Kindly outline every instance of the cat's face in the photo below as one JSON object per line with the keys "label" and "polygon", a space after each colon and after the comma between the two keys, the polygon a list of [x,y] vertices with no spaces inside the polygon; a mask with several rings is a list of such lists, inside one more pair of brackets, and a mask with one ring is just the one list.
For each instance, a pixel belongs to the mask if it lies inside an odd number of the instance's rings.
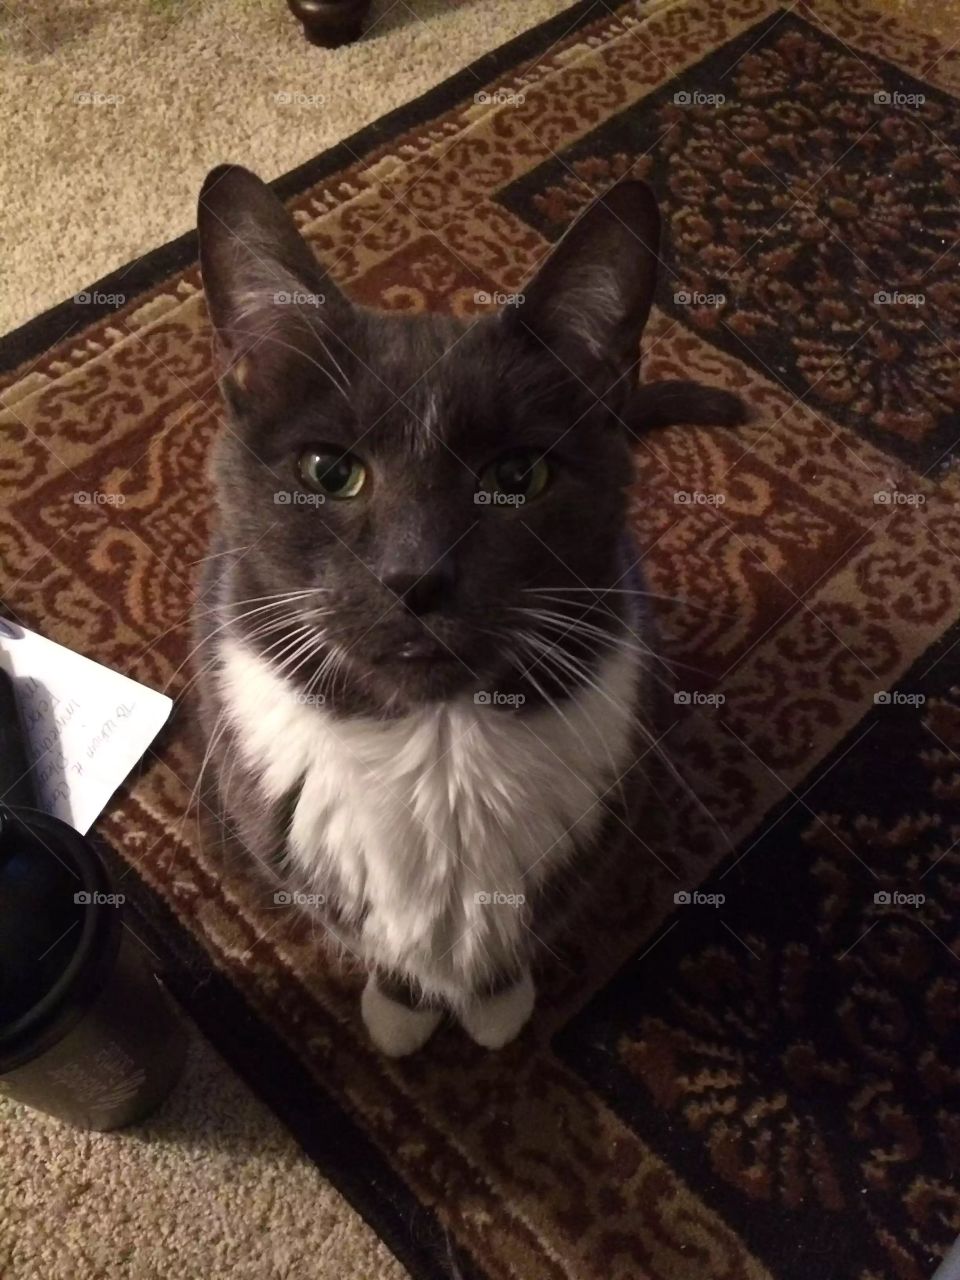
{"label": "cat's face", "polygon": [[218,445],[214,466],[224,547],[249,547],[232,571],[229,594],[238,603],[290,592],[286,611],[255,613],[241,624],[253,643],[304,686],[326,658],[329,680],[314,687],[352,693],[382,708],[401,708],[471,690],[517,692],[527,687],[523,675],[546,642],[569,660],[536,665],[532,685],[561,693],[577,664],[596,651],[578,630],[565,635],[564,616],[614,629],[609,596],[599,611],[587,589],[613,586],[624,572],[625,489],[632,477],[628,441],[615,416],[629,383],[652,293],[657,232],[655,207],[645,187],[628,183],[579,222],[529,286],[523,305],[467,324],[438,317],[390,317],[353,307],[317,265],[286,213],[264,186],[244,169],[214,170],[200,199],[201,260],[230,422]]}

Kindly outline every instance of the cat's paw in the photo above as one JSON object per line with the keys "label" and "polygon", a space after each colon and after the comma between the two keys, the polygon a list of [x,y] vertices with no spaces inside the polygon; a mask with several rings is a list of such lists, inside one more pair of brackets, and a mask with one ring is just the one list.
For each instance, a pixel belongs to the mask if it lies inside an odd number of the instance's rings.
{"label": "cat's paw", "polygon": [[529,972],[525,972],[517,984],[493,996],[476,1002],[465,1010],[459,1017],[462,1026],[476,1043],[491,1050],[502,1048],[519,1034],[531,1016],[535,1001],[535,988]]}
{"label": "cat's paw", "polygon": [[425,1044],[441,1021],[441,1011],[427,1008],[413,1008],[392,999],[380,989],[373,975],[368,980],[361,999],[361,1010],[364,1023],[375,1046],[388,1057],[401,1057],[413,1053]]}

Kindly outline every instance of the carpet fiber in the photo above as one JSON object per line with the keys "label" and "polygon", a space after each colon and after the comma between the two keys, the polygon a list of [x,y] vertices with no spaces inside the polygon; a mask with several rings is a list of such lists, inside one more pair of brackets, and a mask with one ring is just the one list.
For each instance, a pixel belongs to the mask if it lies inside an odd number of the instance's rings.
{"label": "carpet fiber", "polygon": [[242,162],[268,180],[290,170],[387,112],[423,92],[483,53],[566,8],[571,0],[373,0],[363,40],[333,52],[309,46],[283,0],[47,0],[0,2],[0,240],[0,334],[195,225],[196,196],[208,169],[227,161]]}
{"label": "carpet fiber", "polygon": [[200,1036],[195,1036],[182,1081],[156,1114],[131,1130],[102,1134],[76,1130],[49,1117],[0,1102],[0,1149],[4,1165],[0,1194],[0,1273],[8,1280],[153,1280],[169,1277],[222,1280],[278,1280],[293,1277],[328,1280],[405,1280],[407,1272],[319,1172],[306,1161],[296,1143]]}
{"label": "carpet fiber", "polygon": [[[500,1280],[802,1280],[827,1274],[866,1280],[922,1280],[959,1233],[960,783],[960,478],[957,473],[960,192],[960,51],[868,3],[667,0],[654,6],[584,4],[291,176],[281,186],[314,249],[354,299],[399,311],[476,309],[478,293],[516,293],[547,246],[594,193],[628,172],[655,186],[669,231],[661,290],[645,349],[646,377],[692,377],[739,391],[754,413],[745,429],[673,429],[637,442],[634,517],[676,691],[660,743],[687,783],[663,783],[641,826],[618,830],[595,892],[602,927],[569,936],[541,964],[541,1003],[528,1031],[499,1055],[485,1054],[449,1028],[416,1058],[393,1064],[371,1052],[357,1014],[360,974],[336,971],[295,914],[199,835],[189,804],[199,762],[189,740],[190,701],[99,827],[176,992],[202,1027],[418,1280],[454,1275]],[[220,417],[192,241],[171,245],[136,269],[138,297],[50,352],[42,350],[76,315],[65,309],[7,339],[6,418],[0,456],[0,547],[11,578],[7,602],[23,621],[159,688],[185,689],[186,620],[210,508],[203,464]],[[77,505],[76,492],[102,492],[112,500]]]}

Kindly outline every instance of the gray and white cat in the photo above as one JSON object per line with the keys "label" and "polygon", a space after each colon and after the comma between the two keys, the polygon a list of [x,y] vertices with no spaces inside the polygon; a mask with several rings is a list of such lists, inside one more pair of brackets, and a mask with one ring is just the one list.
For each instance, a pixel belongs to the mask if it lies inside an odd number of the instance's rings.
{"label": "gray and white cat", "polygon": [[222,819],[278,889],[287,891],[370,969],[361,1009],[371,1037],[386,1054],[403,1055],[421,1047],[447,1012],[481,1045],[497,1049],[517,1035],[533,1010],[538,899],[559,870],[595,839],[607,801],[635,757],[636,709],[647,695],[648,634],[626,522],[632,426],[669,420],[737,420],[737,401],[681,382],[638,391],[635,365],[655,286],[659,224],[655,200],[643,183],[621,182],[578,220],[535,275],[520,306],[469,321],[383,315],[352,305],[324,272],[271,191],[247,170],[226,165],[210,173],[199,199],[201,263],[220,383],[230,415],[211,462],[219,517],[196,619],[203,721]]}

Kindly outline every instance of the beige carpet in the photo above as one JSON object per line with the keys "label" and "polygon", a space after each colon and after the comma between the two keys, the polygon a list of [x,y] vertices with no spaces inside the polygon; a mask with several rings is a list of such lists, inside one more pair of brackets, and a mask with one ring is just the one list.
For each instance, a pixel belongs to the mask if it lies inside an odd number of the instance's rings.
{"label": "beige carpet", "polygon": [[0,1274],[7,1280],[155,1280],[168,1277],[185,1280],[403,1280],[407,1273],[374,1234],[321,1176],[267,1109],[259,1103],[196,1032],[181,1084],[149,1122],[125,1132],[98,1134],[79,1131],[8,1102],[0,1102],[0,1159],[3,1189],[0,1198]]}
{"label": "beige carpet", "polygon": [[[568,0],[381,0],[374,8],[371,31],[359,44],[331,54],[308,46],[282,0],[0,0],[0,240],[0,331],[6,332],[108,272],[194,226],[196,193],[207,169],[226,159],[241,161],[269,178],[288,171],[527,28],[568,7]],[[178,1089],[152,1123],[123,1134],[89,1135],[0,1100],[0,1274],[7,1280],[192,1277],[262,1280],[398,1280],[407,1273],[208,1045],[198,1038]],[[80,102],[80,94],[124,100]]]}
{"label": "beige carpet", "polygon": [[365,39],[335,53],[310,47],[282,0],[0,0],[0,279],[0,332],[5,332],[114,269],[194,226],[197,191],[208,168],[227,160],[239,161],[270,179],[295,167],[519,33],[568,7],[566,0],[376,0]]}

